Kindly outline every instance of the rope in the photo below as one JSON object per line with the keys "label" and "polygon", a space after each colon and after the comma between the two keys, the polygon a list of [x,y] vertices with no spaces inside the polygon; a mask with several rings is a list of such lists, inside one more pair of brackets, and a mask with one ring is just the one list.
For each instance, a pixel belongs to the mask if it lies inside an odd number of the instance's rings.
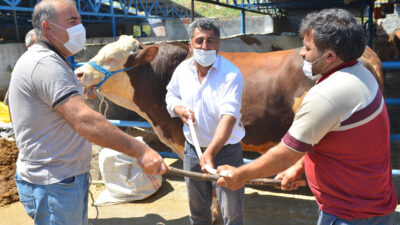
{"label": "rope", "polygon": [[[104,116],[105,118],[107,113],[108,112],[109,106],[109,105],[108,101],[106,101],[103,95],[98,92],[96,92],[96,96],[100,99],[99,107],[98,108],[98,112]],[[102,112],[102,108],[103,102],[105,106],[104,111],[105,112]]]}
{"label": "rope", "polygon": [[[109,108],[109,104],[108,103],[105,99],[103,95],[98,92],[100,91],[96,91],[96,95],[100,100],[99,106],[98,108],[98,112],[104,116],[105,118],[106,116],[107,112]],[[90,190],[90,188],[88,189],[89,193],[91,201],[92,201],[91,206],[95,208],[96,210],[96,216],[94,220],[97,221],[99,215],[99,211],[98,207],[95,203],[93,194]],[[93,182],[91,174],[89,172],[89,188],[93,183]],[[104,112],[102,112],[102,106],[104,103],[105,107]],[[87,224],[90,225],[94,225],[91,223]]]}
{"label": "rope", "polygon": [[[95,220],[97,220],[99,215],[99,213],[98,206],[93,203],[95,202],[94,199],[93,194],[90,190],[90,186],[92,183],[92,177],[90,173],[89,174],[89,189],[88,191],[90,196],[91,202],[92,200],[91,206],[94,207],[95,207],[96,211],[96,215]],[[92,225],[90,222],[89,225]]]}
{"label": "rope", "polygon": [[[107,113],[107,112],[109,108],[109,104],[108,103],[105,99],[104,96],[99,93],[99,91],[96,91],[96,95],[100,100],[99,106],[98,108],[98,112],[104,116],[105,118]],[[90,198],[92,202],[91,205],[93,207],[96,209],[96,216],[94,220],[97,221],[99,215],[99,211],[98,207],[95,203],[93,194],[90,190],[90,187],[88,191],[89,192]],[[91,184],[92,185],[93,182],[91,174],[89,172],[89,188]],[[105,107],[104,112],[102,112],[102,106],[104,103]],[[90,225],[94,225],[91,223],[87,224]]]}

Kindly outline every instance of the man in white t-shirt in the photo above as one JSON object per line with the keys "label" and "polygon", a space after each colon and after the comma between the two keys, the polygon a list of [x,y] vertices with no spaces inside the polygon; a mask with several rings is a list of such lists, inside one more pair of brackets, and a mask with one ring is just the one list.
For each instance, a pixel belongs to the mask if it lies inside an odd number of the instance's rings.
{"label": "man in white t-shirt", "polygon": [[[194,56],[182,62],[176,69],[167,88],[166,102],[168,111],[172,117],[179,116],[185,124],[183,130],[186,139],[184,153],[184,169],[197,172],[206,171],[204,168],[206,164],[212,167],[225,164],[239,166],[243,164],[242,152],[240,142],[246,132],[240,122],[241,116],[240,110],[242,97],[243,79],[238,68],[217,53],[219,46],[219,28],[217,23],[210,19],[200,19],[192,23],[189,27],[189,47]],[[190,220],[192,224],[200,225],[211,225],[211,210],[212,190],[216,182],[205,181],[189,178],[185,178],[188,190],[190,209],[191,213]],[[223,219],[225,224],[243,224],[243,206],[244,190],[243,186],[236,191],[217,186],[216,191]],[[196,121],[195,132],[203,152],[200,158],[196,153],[193,140],[189,130],[188,121],[189,117]]]}

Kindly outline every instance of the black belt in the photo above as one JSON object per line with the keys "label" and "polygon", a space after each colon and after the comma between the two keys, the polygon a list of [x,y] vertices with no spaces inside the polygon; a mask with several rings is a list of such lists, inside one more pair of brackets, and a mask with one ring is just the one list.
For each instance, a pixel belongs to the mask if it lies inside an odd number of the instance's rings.
{"label": "black belt", "polygon": [[[193,148],[195,149],[195,146],[190,143],[191,142],[186,141],[188,145],[189,145]],[[201,151],[204,152],[207,148],[208,147],[200,147]]]}
{"label": "black belt", "polygon": [[[239,144],[237,143],[235,144],[227,144],[222,147],[222,149],[229,146]],[[201,151],[204,153],[207,148],[208,147],[200,147]],[[191,147],[195,148],[195,146],[190,143],[191,142],[186,141]]]}

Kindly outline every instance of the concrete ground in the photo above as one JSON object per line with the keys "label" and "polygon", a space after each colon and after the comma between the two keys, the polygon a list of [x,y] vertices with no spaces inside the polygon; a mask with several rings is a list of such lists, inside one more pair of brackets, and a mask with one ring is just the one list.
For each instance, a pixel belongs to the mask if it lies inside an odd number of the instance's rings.
{"label": "concrete ground", "polygon": [[[163,176],[163,184],[159,191],[145,200],[116,205],[98,207],[98,218],[96,219],[97,212],[95,207],[91,206],[92,200],[89,198],[89,223],[93,225],[111,225],[115,224],[122,225],[134,224],[145,225],[184,225],[189,224],[189,212],[186,187],[182,177],[175,177],[167,174]],[[309,194],[303,194],[281,193],[274,192],[272,188],[259,189],[247,187],[245,199],[245,224],[259,225],[263,224],[286,225],[294,224],[299,225],[311,224],[316,220],[317,208],[314,197]],[[4,207],[0,207],[0,225],[33,225],[33,221],[27,216],[21,203],[18,202]],[[105,189],[105,185],[99,183],[90,185],[90,189],[95,199]],[[182,164],[180,160],[172,159],[167,159],[167,163],[177,168],[181,168]],[[216,224],[218,225],[223,224],[222,219],[218,218]]]}
{"label": "concrete ground", "polygon": [[[184,225],[189,224],[189,213],[187,196],[185,184],[182,177],[174,177],[168,174],[163,176],[163,184],[159,191],[145,200],[116,205],[98,207],[98,218],[96,219],[97,215],[96,208],[91,206],[92,200],[89,198],[89,224],[96,225],[130,225],[134,224],[143,225]],[[252,225],[263,225],[267,224],[276,225],[308,225],[316,223],[317,215],[317,206],[314,198],[307,188],[296,192],[279,192],[270,187],[246,187],[245,196],[245,224]],[[33,225],[33,221],[26,214],[21,203],[18,202],[4,207],[0,207],[0,225]],[[90,186],[90,189],[95,199],[105,189],[105,185],[97,183]],[[177,168],[181,168],[182,164],[180,160],[172,159],[168,159],[167,163]],[[218,217],[216,225],[223,224],[222,219]]]}

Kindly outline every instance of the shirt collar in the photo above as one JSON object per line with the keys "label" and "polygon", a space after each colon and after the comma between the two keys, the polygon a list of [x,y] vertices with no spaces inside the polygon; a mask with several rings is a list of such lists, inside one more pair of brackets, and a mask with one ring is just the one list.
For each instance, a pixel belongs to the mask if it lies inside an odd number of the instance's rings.
{"label": "shirt collar", "polygon": [[46,48],[54,52],[58,55],[63,59],[65,60],[65,59],[62,55],[54,46],[47,42],[42,39],[38,38],[39,39],[35,42],[38,44],[45,48]]}
{"label": "shirt collar", "polygon": [[335,72],[341,70],[341,69],[354,66],[356,63],[357,65],[358,60],[352,60],[343,63],[327,71],[316,83],[317,84],[321,83],[322,81],[326,79]]}

